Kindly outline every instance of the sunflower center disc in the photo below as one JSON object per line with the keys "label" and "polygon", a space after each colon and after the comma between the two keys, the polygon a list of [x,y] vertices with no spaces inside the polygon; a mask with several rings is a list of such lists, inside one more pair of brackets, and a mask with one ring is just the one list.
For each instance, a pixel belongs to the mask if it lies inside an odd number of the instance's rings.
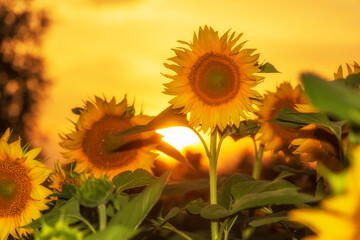
{"label": "sunflower center disc", "polygon": [[83,151],[87,156],[89,161],[95,166],[100,169],[104,169],[105,171],[108,169],[115,169],[123,167],[129,165],[136,156],[136,148],[132,145],[137,143],[137,134],[130,135],[125,137],[122,141],[125,146],[121,146],[113,151],[109,151],[109,136],[113,135],[127,128],[132,127],[128,119],[117,116],[105,115],[101,120],[93,124],[92,128],[86,132],[86,134],[82,144]]}
{"label": "sunflower center disc", "polygon": [[20,213],[25,209],[27,202],[30,198],[31,186],[30,180],[26,173],[25,168],[19,163],[15,161],[11,161],[7,159],[0,161],[0,217],[6,217],[16,215]]}
{"label": "sunflower center disc", "polygon": [[188,78],[193,91],[202,102],[209,105],[220,105],[228,102],[235,98],[239,91],[240,87],[240,75],[238,67],[232,59],[224,55],[213,53],[208,53],[199,58],[192,68]]}

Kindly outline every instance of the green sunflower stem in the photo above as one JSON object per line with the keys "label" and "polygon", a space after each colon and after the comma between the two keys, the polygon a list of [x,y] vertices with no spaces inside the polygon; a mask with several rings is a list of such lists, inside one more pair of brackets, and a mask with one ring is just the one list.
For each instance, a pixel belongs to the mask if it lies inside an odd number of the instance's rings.
{"label": "green sunflower stem", "polygon": [[106,219],[107,221],[106,212],[106,208],[105,204],[101,204],[98,206],[99,216],[99,221],[100,227],[100,231],[104,231],[106,228]]}
{"label": "green sunflower stem", "polygon": [[[216,173],[217,163],[217,155],[218,157],[217,150],[217,137],[218,131],[216,128],[211,135],[210,146],[210,157],[209,161],[210,171],[210,203],[213,204],[217,204],[217,177]],[[217,240],[218,238],[218,222],[212,220],[211,225],[211,234],[212,240]]]}
{"label": "green sunflower stem", "polygon": [[261,168],[262,156],[263,158],[264,145],[261,144],[258,150],[257,151],[255,147],[255,151],[256,153],[255,156],[255,162],[253,170],[253,178],[257,180],[259,179],[260,175]]}

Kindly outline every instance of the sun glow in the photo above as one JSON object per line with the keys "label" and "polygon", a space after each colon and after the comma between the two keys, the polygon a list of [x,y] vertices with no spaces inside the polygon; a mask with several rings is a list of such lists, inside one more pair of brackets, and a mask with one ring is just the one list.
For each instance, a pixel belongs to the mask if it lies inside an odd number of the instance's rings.
{"label": "sun glow", "polygon": [[180,151],[189,146],[199,144],[200,142],[199,138],[197,136],[193,131],[188,128],[184,127],[171,127],[169,128],[162,129],[155,131],[158,133],[164,136],[163,141],[167,142],[168,143]]}

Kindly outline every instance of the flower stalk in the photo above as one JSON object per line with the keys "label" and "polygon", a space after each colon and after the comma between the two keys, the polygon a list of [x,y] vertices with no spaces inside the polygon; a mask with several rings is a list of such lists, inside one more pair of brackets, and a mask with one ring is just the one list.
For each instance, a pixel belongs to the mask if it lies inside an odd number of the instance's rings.
{"label": "flower stalk", "polygon": [[[217,177],[216,173],[217,163],[217,155],[218,157],[217,148],[217,137],[218,131],[216,128],[211,135],[210,144],[210,156],[209,160],[210,174],[210,203],[213,204],[217,204]],[[211,224],[211,232],[212,240],[217,240],[218,238],[218,224],[216,221],[212,221]]]}
{"label": "flower stalk", "polygon": [[106,228],[106,207],[104,203],[103,203],[98,206],[99,216],[100,231],[104,231]]}
{"label": "flower stalk", "polygon": [[262,159],[263,156],[264,146],[265,145],[261,144],[258,150],[256,147],[256,142],[255,145],[255,162],[253,170],[253,178],[257,180],[259,179],[260,175]]}

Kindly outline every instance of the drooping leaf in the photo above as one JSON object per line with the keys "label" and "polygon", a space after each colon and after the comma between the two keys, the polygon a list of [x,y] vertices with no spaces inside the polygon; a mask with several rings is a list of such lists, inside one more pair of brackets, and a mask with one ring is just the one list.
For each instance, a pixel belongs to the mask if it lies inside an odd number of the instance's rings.
{"label": "drooping leaf", "polygon": [[122,225],[130,229],[136,229],[142,222],[159,199],[170,174],[170,170],[164,174],[150,185],[144,189],[141,193],[138,194],[116,213],[110,221],[108,226]]}
{"label": "drooping leaf", "polygon": [[360,126],[360,95],[358,91],[342,83],[337,81],[329,82],[319,77],[312,74],[303,74],[301,77],[306,93],[311,103],[321,110],[329,114],[331,114],[343,120],[347,120]]}
{"label": "drooping leaf", "polygon": [[116,188],[117,192],[121,192],[126,190],[129,189],[137,187],[146,186],[156,181],[156,178],[151,174],[145,170],[143,169],[137,169],[134,171],[125,171],[117,175],[113,178],[112,182]]}
{"label": "drooping leaf", "polygon": [[181,113],[181,109],[173,109],[171,105],[163,111],[147,124],[145,125],[138,125],[127,129],[115,135],[120,136],[122,136],[132,134],[160,129],[178,126],[189,127],[188,121],[186,117],[186,115]]}
{"label": "drooping leaf", "polygon": [[266,62],[266,63],[260,66],[261,73],[280,73],[273,65],[268,62]]}
{"label": "drooping leaf", "polygon": [[280,212],[262,217],[256,218],[258,219],[253,220],[248,224],[253,227],[258,227],[269,224],[274,223],[280,222],[281,221],[288,220],[287,214],[289,213],[285,211],[281,211],[283,212]]}
{"label": "drooping leaf", "polygon": [[65,204],[57,208],[55,208],[49,212],[44,214],[43,216],[38,219],[34,221],[25,227],[34,228],[39,228],[43,225],[40,223],[44,222],[49,225],[52,226],[62,217],[64,217],[69,224],[77,222],[82,219],[84,219],[80,213],[80,210],[79,203],[76,199],[72,198],[73,199],[68,200]]}
{"label": "drooping leaf", "polygon": [[228,135],[229,135],[236,141],[244,137],[251,136],[255,136],[255,135],[260,127],[254,120],[248,119],[250,120],[242,121],[241,120],[240,124],[239,128],[236,128],[236,126],[228,127],[224,130],[226,131],[229,131]]}
{"label": "drooping leaf", "polygon": [[194,169],[194,168],[191,163],[189,163],[181,153],[181,152],[171,145],[163,141],[161,141],[157,147],[156,147],[158,151],[162,152],[167,155],[184,164],[188,166],[192,169]]}
{"label": "drooping leaf", "polygon": [[114,226],[109,226],[103,231],[92,234],[84,238],[84,240],[100,240],[98,239],[105,240],[125,240],[132,239],[139,231],[140,230],[132,229],[131,228],[121,225],[112,225]]}

